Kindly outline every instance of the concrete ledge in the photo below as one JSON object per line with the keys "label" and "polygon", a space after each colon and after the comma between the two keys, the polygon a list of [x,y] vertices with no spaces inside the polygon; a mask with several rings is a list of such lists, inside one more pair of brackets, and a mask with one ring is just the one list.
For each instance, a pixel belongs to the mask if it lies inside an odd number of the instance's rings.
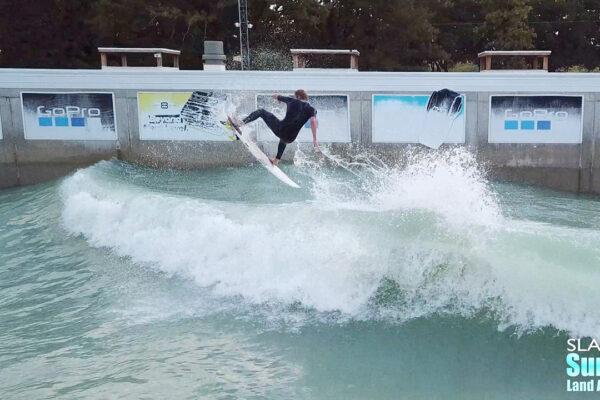
{"label": "concrete ledge", "polygon": [[157,167],[180,168],[196,168],[228,165],[235,166],[248,164],[256,161],[245,149],[240,142],[181,142],[159,141],[151,141],[146,142],[137,142],[132,147],[132,151],[121,155],[124,160]]}
{"label": "concrete ledge", "polygon": [[495,180],[532,184],[558,190],[572,192],[579,192],[580,186],[579,182],[580,176],[580,171],[575,168],[532,167],[494,167],[489,168],[489,178]]}
{"label": "concrete ledge", "polygon": [[100,145],[94,142],[73,142],[51,141],[26,141],[15,145],[17,161],[19,165],[27,163],[33,164],[44,163],[53,163],[76,164],[81,165],[86,164],[90,165],[100,160],[113,158],[117,156],[116,143],[112,141],[110,142],[105,142]]}
{"label": "concrete ledge", "polygon": [[[83,163],[29,163],[19,164],[19,175],[20,173],[19,185],[30,185],[48,181],[62,177],[78,169],[87,167],[93,164],[89,162]],[[94,163],[100,161],[100,159],[94,162]],[[103,158],[107,160],[111,158]]]}
{"label": "concrete ledge", "polygon": [[568,168],[579,168],[581,149],[581,144],[488,144],[479,148],[478,159],[502,167],[545,167]]}
{"label": "concrete ledge", "polygon": [[[301,87],[309,91],[333,91],[354,92],[365,91],[376,92],[403,91],[407,90],[429,92],[446,87],[462,92],[490,92],[503,93],[508,92],[567,93],[600,92],[600,73],[561,73],[531,74],[518,71],[513,73],[489,72],[484,74],[463,72],[452,73],[428,72],[359,72],[350,74],[328,69],[308,72],[295,71],[130,71],[126,69],[112,70],[75,70],[13,69],[0,69],[0,89],[36,90],[44,89],[97,90],[132,89],[137,90],[193,90],[198,89],[229,90],[251,90],[259,88],[263,90],[292,91]],[[0,96],[6,96],[5,92],[0,90]]]}
{"label": "concrete ledge", "polygon": [[0,189],[13,187],[16,186],[20,186],[21,184],[19,171],[17,167],[14,163],[0,163]]}

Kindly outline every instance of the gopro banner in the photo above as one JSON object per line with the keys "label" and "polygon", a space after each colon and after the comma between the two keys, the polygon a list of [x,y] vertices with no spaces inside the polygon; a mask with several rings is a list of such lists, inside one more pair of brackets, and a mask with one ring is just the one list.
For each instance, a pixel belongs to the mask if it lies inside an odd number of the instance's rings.
{"label": "gopro banner", "polygon": [[233,133],[226,130],[219,122],[228,119],[225,110],[227,103],[227,98],[224,94],[207,91],[198,91],[194,92],[138,92],[139,128],[140,140],[178,140],[201,141],[229,141],[235,138]]}
{"label": "gopro banner", "polygon": [[582,143],[583,96],[527,95],[512,95],[510,96],[491,96],[490,100],[489,143]]}
{"label": "gopro banner", "polygon": [[465,96],[446,89],[442,89],[429,95],[373,95],[372,106],[372,143],[427,143],[431,137],[439,138],[440,143],[465,143]]}
{"label": "gopro banner", "polygon": [[21,94],[25,139],[33,140],[117,140],[113,93],[82,93],[78,92],[62,93],[34,93],[22,92]]}
{"label": "gopro banner", "polygon": [[[349,115],[349,101],[347,95],[314,95],[309,97],[309,103],[317,112],[316,118],[317,122],[317,137],[319,142],[326,143],[338,142],[347,143],[351,142]],[[275,99],[271,95],[259,94],[256,98],[257,108],[262,108],[276,115],[280,120],[284,118],[286,111],[286,104]],[[263,141],[278,142],[279,140],[270,130],[263,121],[259,118],[258,127],[258,140]],[[309,120],[302,128],[297,138],[297,142],[302,142],[313,143],[313,138]]]}

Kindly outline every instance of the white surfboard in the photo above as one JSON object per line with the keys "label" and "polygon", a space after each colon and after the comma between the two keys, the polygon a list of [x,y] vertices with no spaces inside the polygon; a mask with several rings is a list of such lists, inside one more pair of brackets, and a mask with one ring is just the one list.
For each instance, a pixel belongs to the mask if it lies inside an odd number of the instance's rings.
{"label": "white surfboard", "polygon": [[255,158],[260,162],[262,166],[270,172],[276,177],[283,182],[292,187],[297,188],[301,187],[288,177],[284,172],[280,170],[277,166],[273,165],[269,158],[260,150],[256,143],[255,143],[248,138],[247,135],[243,135],[241,131],[238,126],[233,123],[229,117],[228,120],[229,124],[233,127],[233,131],[235,134],[246,147]]}

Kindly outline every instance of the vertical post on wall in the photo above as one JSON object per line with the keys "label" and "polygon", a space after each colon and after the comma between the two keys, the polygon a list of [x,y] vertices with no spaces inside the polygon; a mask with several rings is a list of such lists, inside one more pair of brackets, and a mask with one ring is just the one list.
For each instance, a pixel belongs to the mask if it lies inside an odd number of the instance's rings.
{"label": "vertical post on wall", "polygon": [[358,55],[354,54],[351,54],[350,59],[350,68],[353,69],[358,70]]}
{"label": "vertical post on wall", "polygon": [[248,17],[247,4],[247,0],[238,0],[239,26],[240,46],[241,70],[250,69],[249,37],[248,31],[249,29]]}

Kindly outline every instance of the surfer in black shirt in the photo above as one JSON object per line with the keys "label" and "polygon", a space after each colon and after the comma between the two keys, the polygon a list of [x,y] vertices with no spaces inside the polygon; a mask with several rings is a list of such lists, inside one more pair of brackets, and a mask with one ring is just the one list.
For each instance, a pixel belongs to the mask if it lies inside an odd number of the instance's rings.
{"label": "surfer in black shirt", "polygon": [[316,111],[308,102],[308,95],[304,90],[300,89],[295,92],[295,98],[275,94],[273,97],[278,100],[287,104],[287,109],[286,114],[283,120],[279,120],[275,115],[263,109],[259,109],[253,112],[241,121],[235,121],[240,126],[261,118],[280,140],[276,157],[270,161],[275,165],[279,164],[281,158],[287,144],[292,143],[297,137],[300,130],[309,119],[313,137],[313,142],[315,147],[320,151],[317,139]]}

